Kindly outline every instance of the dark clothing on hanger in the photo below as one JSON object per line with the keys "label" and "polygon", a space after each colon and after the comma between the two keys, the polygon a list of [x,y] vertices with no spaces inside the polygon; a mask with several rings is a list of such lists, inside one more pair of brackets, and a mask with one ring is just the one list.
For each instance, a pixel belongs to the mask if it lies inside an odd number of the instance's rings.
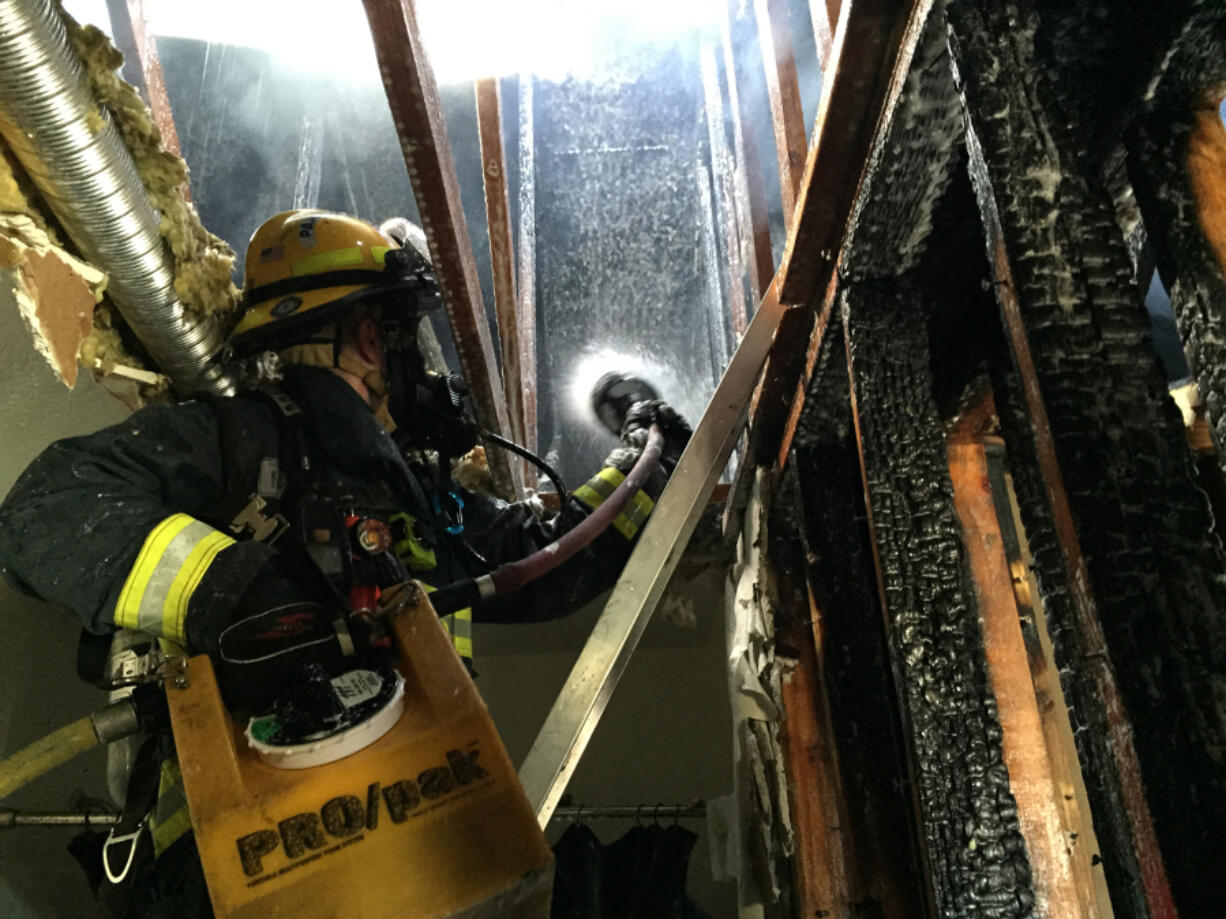
{"label": "dark clothing on hanger", "polygon": [[555,856],[555,882],[551,919],[710,919],[686,893],[688,861],[698,835],[680,826],[635,826],[615,842],[604,846],[586,825],[573,824],[553,848]]}

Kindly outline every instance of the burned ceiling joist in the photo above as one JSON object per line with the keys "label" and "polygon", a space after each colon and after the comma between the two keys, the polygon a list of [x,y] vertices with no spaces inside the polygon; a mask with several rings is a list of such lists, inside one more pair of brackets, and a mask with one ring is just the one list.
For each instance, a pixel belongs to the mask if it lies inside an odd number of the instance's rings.
{"label": "burned ceiling joist", "polygon": [[[459,186],[435,80],[424,51],[413,0],[364,0],[388,101],[414,191],[422,226],[426,233],[456,345],[461,368],[472,397],[478,422],[486,429],[506,437],[511,431],[506,395],[499,379],[470,237],[461,204]],[[520,474],[505,452],[490,453],[489,468],[499,495],[509,498],[519,492]]]}
{"label": "burned ceiling joist", "polygon": [[[951,509],[934,497],[926,528],[915,523],[918,504],[906,501],[909,466],[926,454],[911,441],[949,415],[956,390],[989,369],[996,400],[1114,911],[1125,916],[1206,915],[1223,894],[1211,864],[1226,847],[1226,786],[1215,763],[1226,733],[1215,687],[1222,685],[1226,558],[1190,463],[1185,432],[1168,397],[1143,306],[1144,252],[1131,251],[1117,220],[1123,142],[1139,205],[1165,277],[1175,278],[1175,309],[1215,425],[1226,358],[1219,341],[1225,303],[1226,235],[1204,215],[1223,196],[1186,164],[1198,155],[1209,165],[1226,162],[1226,134],[1203,90],[1226,88],[1218,58],[1224,12],[1195,1],[1155,8],[1131,18],[1121,5],[956,0],[936,5],[869,164],[826,303],[844,302],[868,502],[885,590],[885,617],[894,626],[890,604],[934,595],[929,579],[962,577],[958,528],[949,529],[949,551],[923,570],[916,566]],[[828,446],[845,438],[848,392],[830,368],[843,360],[838,320],[814,306],[819,317],[783,446],[772,454],[806,493],[827,495],[838,470]],[[923,778],[931,755],[911,732],[908,740],[920,801],[920,826],[941,807]],[[799,283],[799,268],[829,255],[804,242],[803,213],[787,265],[789,282]],[[926,845],[937,903],[951,903],[939,877],[952,845],[929,836]],[[1016,885],[1046,898],[1058,859],[1033,859],[1033,887],[1019,868]],[[906,724],[908,701],[924,681],[896,665],[894,678]],[[834,574],[809,551],[809,584],[857,576],[849,564]],[[955,593],[919,621],[930,624],[968,599]],[[948,481],[932,457],[920,482]],[[932,681],[951,700],[967,681]],[[1078,908],[1094,914],[1093,891],[1079,890]],[[1189,139],[1196,116],[1201,119],[1201,145]],[[913,361],[907,384],[889,385]],[[838,753],[846,759],[856,749],[843,738]],[[901,500],[902,513],[877,514]],[[1090,862],[1076,867],[1084,887]],[[975,902],[967,914],[991,915]]]}
{"label": "burned ceiling joist", "polygon": [[[1021,383],[1039,389],[1089,577],[1089,583],[1132,730],[1145,801],[1128,801],[1138,876],[1108,873],[1118,911],[1163,913],[1168,895],[1188,914],[1203,914],[1222,892],[1203,882],[1226,837],[1226,788],[1213,756],[1226,739],[1222,714],[1211,700],[1223,676],[1222,573],[1226,564],[1202,495],[1191,476],[1184,430],[1168,398],[1112,202],[1083,143],[1058,115],[1052,101],[1071,91],[1062,75],[1038,69],[1032,43],[1038,21],[995,3],[955,3],[949,9],[951,32],[969,126],[977,141],[971,164],[987,223],[998,219],[1010,276],[996,281],[1017,286],[1018,320],[1012,329],[1014,349],[1029,348],[1035,378]],[[1148,850],[1146,802],[1160,852]],[[1157,866],[1164,863],[1170,894]],[[1172,742],[1182,755],[1169,756]]]}

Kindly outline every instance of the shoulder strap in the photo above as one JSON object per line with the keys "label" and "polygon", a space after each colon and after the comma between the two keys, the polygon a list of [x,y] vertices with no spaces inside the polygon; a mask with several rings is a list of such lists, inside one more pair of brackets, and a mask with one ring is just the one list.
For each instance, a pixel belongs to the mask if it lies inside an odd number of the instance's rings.
{"label": "shoulder strap", "polygon": [[[223,495],[218,509],[220,517],[230,520],[251,501],[253,492],[266,502],[274,514],[295,494],[301,494],[313,472],[303,425],[304,416],[300,407],[280,389],[247,390],[231,398],[201,393],[194,397],[212,407],[216,417],[223,470]],[[238,400],[258,401],[269,407],[276,428],[275,441],[260,459],[256,482],[251,482],[243,472],[241,458],[253,434],[238,411]]]}

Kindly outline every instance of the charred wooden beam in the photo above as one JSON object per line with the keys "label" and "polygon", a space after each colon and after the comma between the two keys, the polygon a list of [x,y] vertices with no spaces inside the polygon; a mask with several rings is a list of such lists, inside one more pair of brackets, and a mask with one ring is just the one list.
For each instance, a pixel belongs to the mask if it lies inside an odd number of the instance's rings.
{"label": "charred wooden beam", "polygon": [[805,354],[804,365],[791,400],[791,405],[774,460],[776,471],[781,471],[789,459],[796,434],[806,407],[809,392],[819,356],[831,350],[827,337],[832,318],[836,318],[836,302],[839,289],[839,280],[837,274],[830,278]]}
{"label": "charred wooden beam", "polygon": [[[1014,591],[1014,585],[996,512],[984,441],[972,428],[964,427],[962,434],[951,434],[948,452],[955,507],[960,523],[980,612],[992,694],[995,698],[1001,726],[1004,760],[1017,803],[1020,827],[1032,867],[1038,914],[1074,918],[1096,916],[1093,886],[1083,880],[1088,877],[1089,859],[1085,858],[1084,872],[1074,872],[1062,799],[1050,760]],[[983,414],[995,412],[989,394],[978,402]],[[976,417],[972,412],[963,421]]]}
{"label": "charred wooden beam", "polygon": [[807,304],[824,288],[843,240],[843,236],[876,137],[897,103],[916,46],[932,5],[930,0],[850,0],[845,29],[827,65],[813,143],[808,152],[795,223],[783,255],[781,301],[787,304]]}
{"label": "charred wooden beam", "polygon": [[789,238],[780,272],[781,284],[792,291],[789,303],[804,305],[785,314],[751,408],[751,453],[756,464],[774,463],[795,396],[805,354],[813,349],[811,339],[815,326],[815,296],[827,288],[866,168],[876,129],[888,123],[888,114],[898,100],[913,52],[931,7],[931,0],[857,0],[848,12],[842,43],[836,48],[826,73],[813,146],[808,153],[797,220]]}
{"label": "charred wooden beam", "polygon": [[[363,0],[389,105],[442,292],[461,367],[473,401],[479,425],[505,437],[511,432],[505,393],[496,373],[496,363],[470,238],[464,216],[457,177],[435,79],[422,43],[414,0]],[[503,451],[490,451],[489,468],[499,494],[510,499],[518,493],[518,470]]]}
{"label": "charred wooden beam", "polygon": [[1065,691],[1085,734],[1086,777],[1115,910],[1120,915],[1209,915],[1226,892],[1226,880],[1211,867],[1226,848],[1226,782],[1216,758],[1226,745],[1226,714],[1211,701],[1224,678],[1226,560],[1212,530],[1206,503],[1191,477],[1183,426],[1173,410],[1148,334],[1148,323],[1110,197],[1083,145],[1051,107],[1061,75],[1037,66],[1035,48],[1040,12],[995,0],[980,0],[948,6],[953,51],[966,111],[971,169],[987,234],[1001,312],[1017,370],[1017,401],[1026,417],[1006,430],[1013,458],[1033,449],[1037,468],[1022,503],[1027,529],[1042,533],[1043,552],[1035,551],[1042,585],[1056,611],[1066,591],[1072,615],[1051,630],[1058,656],[1093,685]]}
{"label": "charred wooden beam", "polygon": [[796,203],[804,173],[805,155],[807,146],[802,105],[785,0],[754,0],[760,47],[762,52],[776,145],[785,232],[790,232]]}
{"label": "charred wooden beam", "polygon": [[1060,794],[1060,811],[1077,889],[1090,904],[1090,915],[1112,916],[1097,836],[1092,817],[1068,700],[1050,636],[1051,615],[1043,603],[1034,575],[1034,560],[1018,516],[1018,505],[1008,468],[1004,441],[994,434],[985,439],[990,490],[1013,585],[1013,592],[1042,727],[1048,765]]}
{"label": "charred wooden beam", "polygon": [[[497,78],[483,78],[476,81],[475,90],[494,293],[500,345],[502,386],[505,391],[512,439],[521,444],[527,444],[526,421],[524,411],[524,392],[535,389],[535,380],[531,385],[525,380],[520,360],[520,329],[515,278],[515,254],[512,237],[505,152],[503,142],[501,92]],[[535,467],[526,463],[523,472],[525,483],[535,485]]]}
{"label": "charred wooden beam", "polygon": [[[916,821],[910,790],[910,770],[895,712],[883,617],[877,600],[858,455],[854,441],[842,321],[836,309],[810,379],[810,393],[795,441],[796,453],[783,476],[777,501],[803,518],[786,527],[781,513],[771,530],[781,542],[785,537],[801,557],[786,567],[806,570],[812,635],[825,699],[825,721],[838,771],[839,857],[853,915],[875,915],[896,919],[924,914],[927,896],[920,866]],[[826,829],[797,821],[797,833],[823,833]]]}
{"label": "charred wooden beam", "polygon": [[[1089,578],[1061,473],[1028,345],[1023,341],[1019,359],[1002,354],[993,366],[999,416],[1009,449],[1010,462],[1059,675],[1106,872],[1112,883],[1111,900],[1117,916],[1150,916],[1146,900],[1146,882],[1156,891],[1154,901],[1168,910],[1169,894],[1140,779],[1140,769],[1114,671],[1111,665],[1089,584]],[[1005,319],[1018,313],[1009,279],[997,276],[998,296]],[[1170,911],[1155,910],[1153,915],[1172,915]],[[1008,268],[1001,249],[1001,267]]]}
{"label": "charred wooden beam", "polygon": [[917,297],[895,281],[851,285],[841,296],[854,417],[882,608],[885,614],[890,658],[912,759],[926,865],[936,915],[1002,917],[1032,915],[1035,903],[1029,863],[1003,753],[1001,729],[989,683],[978,610],[953,502],[942,427],[931,389],[925,310]]}
{"label": "charred wooden beam", "polygon": [[[1190,369],[1196,379],[1218,451],[1219,468],[1226,472],[1226,345],[1220,332],[1226,320],[1226,189],[1226,132],[1220,119],[1221,87],[1226,81],[1226,61],[1220,52],[1205,61],[1195,61],[1196,45],[1175,47],[1173,67],[1182,65],[1186,84],[1160,94],[1143,117],[1136,119],[1127,135],[1128,170],[1171,303]],[[1226,9],[1212,12],[1215,22],[1207,22],[1185,36],[1188,42],[1206,42],[1219,49],[1226,41]]]}
{"label": "charred wooden beam", "polygon": [[[961,115],[948,67],[944,15],[921,4],[907,29],[905,45],[899,52],[884,115],[873,141],[871,159],[859,181],[859,196],[851,208],[840,253],[825,278],[825,287],[816,322],[807,330],[808,346],[791,393],[763,386],[754,420],[763,424],[762,436],[776,435],[769,454],[759,453],[759,462],[773,462],[778,470],[785,462],[798,419],[804,410],[805,394],[840,279],[899,275],[917,266],[933,227],[934,212],[952,177],[959,159]],[[787,405],[780,428],[768,422],[775,410],[772,398]],[[792,370],[782,355],[768,370],[775,373]],[[846,16],[854,15],[859,6],[853,6]]]}

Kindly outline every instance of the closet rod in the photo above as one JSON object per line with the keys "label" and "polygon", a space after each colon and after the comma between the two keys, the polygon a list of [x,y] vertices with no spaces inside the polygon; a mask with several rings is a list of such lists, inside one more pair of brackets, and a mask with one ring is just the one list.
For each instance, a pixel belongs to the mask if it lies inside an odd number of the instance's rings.
{"label": "closet rod", "polygon": [[697,801],[691,804],[659,804],[582,806],[561,806],[556,808],[551,818],[556,820],[567,819],[579,820],[585,818],[611,818],[634,819],[645,821],[673,820],[681,818],[702,818],[706,816],[706,802]]}

